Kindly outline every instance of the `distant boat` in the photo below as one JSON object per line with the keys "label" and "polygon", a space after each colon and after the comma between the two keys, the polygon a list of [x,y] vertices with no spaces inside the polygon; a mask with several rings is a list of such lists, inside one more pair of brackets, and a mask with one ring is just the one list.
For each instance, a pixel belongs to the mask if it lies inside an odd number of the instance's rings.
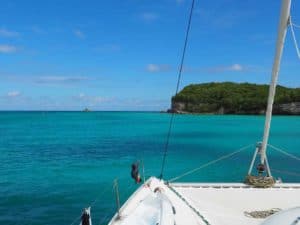
{"label": "distant boat", "polygon": [[92,111],[88,108],[86,108],[82,111],[85,112],[90,112]]}

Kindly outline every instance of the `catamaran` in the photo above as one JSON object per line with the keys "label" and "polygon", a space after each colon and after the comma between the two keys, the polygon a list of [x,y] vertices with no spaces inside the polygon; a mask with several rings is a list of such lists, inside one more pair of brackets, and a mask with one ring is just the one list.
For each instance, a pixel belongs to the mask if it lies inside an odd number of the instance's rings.
{"label": "catamaran", "polygon": [[[248,148],[248,146],[214,160],[174,178],[170,180],[163,180],[163,171],[166,154],[164,154],[162,172],[160,177],[151,177],[139,188],[134,193],[116,213],[111,220],[108,225],[295,225],[300,224],[300,183],[284,183],[280,180],[276,180],[272,175],[267,155],[267,149],[272,148],[300,162],[300,158],[285,151],[268,144],[274,98],[277,82],[287,29],[291,26],[293,37],[295,37],[291,20],[290,10],[291,6],[291,0],[282,0],[282,2],[274,62],[272,70],[272,76],[269,91],[265,122],[264,133],[262,142],[257,143],[248,173],[244,183],[186,183],[174,182],[179,179],[212,164],[230,157]],[[192,4],[179,75],[176,94],[178,90],[181,73],[194,5],[194,0]],[[257,172],[252,172],[258,158]],[[86,209],[85,214],[90,216],[90,209]],[[299,57],[299,52],[296,40],[295,43]],[[86,222],[81,222],[82,225],[91,224]],[[171,115],[171,124],[173,119],[174,114]],[[168,135],[170,136],[171,125]]]}

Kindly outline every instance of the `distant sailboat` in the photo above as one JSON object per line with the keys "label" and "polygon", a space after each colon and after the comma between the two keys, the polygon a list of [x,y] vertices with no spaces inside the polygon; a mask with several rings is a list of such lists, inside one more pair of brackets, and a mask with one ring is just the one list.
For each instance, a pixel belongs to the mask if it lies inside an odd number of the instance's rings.
{"label": "distant sailboat", "polygon": [[85,112],[89,112],[92,111],[88,108],[86,108],[82,111]]}

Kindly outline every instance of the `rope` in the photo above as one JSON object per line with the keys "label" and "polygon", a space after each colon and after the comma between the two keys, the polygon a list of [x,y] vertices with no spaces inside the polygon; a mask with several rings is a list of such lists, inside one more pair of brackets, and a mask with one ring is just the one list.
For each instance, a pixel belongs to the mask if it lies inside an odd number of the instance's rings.
{"label": "rope", "polygon": [[279,170],[272,168],[272,171],[278,172],[279,173],[288,175],[293,176],[300,177],[300,173],[292,172],[291,171]]}
{"label": "rope", "polygon": [[72,225],[76,222],[81,218],[81,215],[79,216],[73,220],[73,222],[69,225]]}
{"label": "rope", "polygon": [[250,144],[235,151],[229,154],[227,154],[216,159],[206,163],[197,168],[193,169],[182,174],[176,177],[169,180],[169,182],[172,182],[186,176],[191,174],[199,170],[209,166],[216,163],[220,161],[228,158],[234,155],[243,151],[252,146],[254,145],[252,144]]}
{"label": "rope", "polygon": [[175,193],[175,195],[176,195],[192,210],[195,214],[196,212],[197,217],[198,215],[199,217],[205,224],[206,225],[211,225],[207,219],[194,207],[178,192],[172,187],[170,186],[168,186],[169,189]]}
{"label": "rope", "polygon": [[259,176],[247,175],[245,181],[245,183],[253,186],[259,188],[267,188],[272,187],[275,183],[276,182],[274,178],[273,177],[263,176]]}
{"label": "rope", "polygon": [[126,186],[128,187],[124,190],[123,195],[123,196],[127,196],[132,190],[130,189],[136,184],[132,182],[129,186]]}
{"label": "rope", "polygon": [[246,211],[245,210],[244,215],[251,218],[259,219],[263,219],[268,217],[282,210],[278,208],[272,208],[274,209],[259,211],[252,211],[250,212]]}
{"label": "rope", "polygon": [[102,198],[105,193],[112,187],[108,186],[105,190],[104,188],[104,191],[100,194],[99,195],[89,206],[91,207],[95,205],[95,203],[99,201],[100,199],[101,198]]}
{"label": "rope", "polygon": [[293,26],[297,28],[300,28],[300,25],[298,25],[294,23],[293,22]]}
{"label": "rope", "polygon": [[[90,207],[94,206],[97,201],[99,201],[99,199],[103,197],[103,196],[111,187],[109,186],[108,188],[104,189],[104,191],[100,193],[98,197],[89,205]],[[80,216],[76,217],[72,222],[70,225],[72,225],[76,222],[81,218],[81,214]]]}
{"label": "rope", "polygon": [[100,221],[99,225],[101,225],[108,219],[112,212],[111,211],[107,213]]}
{"label": "rope", "polygon": [[[177,83],[176,87],[175,96],[178,94],[180,83],[182,75],[183,66],[185,57],[186,50],[188,42],[188,38],[189,36],[192,18],[193,13],[194,9],[195,0],[192,0],[192,2],[189,16],[187,29],[186,32],[183,50],[178,75]],[[169,125],[166,142],[163,157],[161,171],[159,178],[162,179],[165,165],[166,158],[168,150],[170,137],[174,118],[174,112],[172,112]]]}
{"label": "rope", "polygon": [[297,27],[299,26],[294,24],[293,25],[292,20],[290,15],[290,23],[291,31],[294,43],[298,58],[300,59],[300,52],[297,41],[296,36],[294,30],[294,26]]}
{"label": "rope", "polygon": [[290,153],[289,153],[286,151],[282,149],[276,147],[270,144],[268,144],[268,146],[277,151],[287,156],[296,160],[300,161],[300,158]]}

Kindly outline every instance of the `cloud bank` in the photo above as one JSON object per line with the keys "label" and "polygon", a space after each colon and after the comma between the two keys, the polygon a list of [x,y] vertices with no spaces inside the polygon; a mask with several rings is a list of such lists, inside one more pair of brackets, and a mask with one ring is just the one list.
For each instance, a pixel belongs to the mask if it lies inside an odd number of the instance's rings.
{"label": "cloud bank", "polygon": [[0,45],[0,53],[4,54],[8,54],[17,52],[18,48],[16,46],[10,45],[4,45],[6,44],[2,45],[4,44]]}

